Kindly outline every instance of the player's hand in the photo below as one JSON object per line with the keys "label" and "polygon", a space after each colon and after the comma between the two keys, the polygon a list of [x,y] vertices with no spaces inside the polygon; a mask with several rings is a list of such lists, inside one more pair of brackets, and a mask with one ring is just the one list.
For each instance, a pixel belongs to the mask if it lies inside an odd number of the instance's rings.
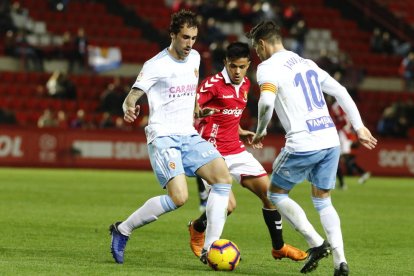
{"label": "player's hand", "polygon": [[215,113],[219,112],[220,110],[215,108],[205,107],[207,108],[200,109],[198,113],[197,115],[196,113],[196,118],[202,118],[213,115]]}
{"label": "player's hand", "polygon": [[252,139],[251,143],[250,143],[253,148],[255,149],[259,149],[263,148],[263,144],[262,142],[265,136],[266,135],[261,135],[255,134]]}
{"label": "player's hand", "polygon": [[357,132],[358,138],[360,143],[365,147],[371,150],[372,149],[374,149],[377,144],[377,139],[374,137],[372,135],[368,129],[365,127],[363,127],[357,130]]}
{"label": "player's hand", "polygon": [[124,120],[129,123],[131,123],[135,121],[140,112],[140,105],[138,105],[134,107],[129,107],[124,114]]}
{"label": "player's hand", "polygon": [[255,133],[251,131],[242,129],[240,127],[239,132],[239,136],[240,138],[244,143],[251,144]]}

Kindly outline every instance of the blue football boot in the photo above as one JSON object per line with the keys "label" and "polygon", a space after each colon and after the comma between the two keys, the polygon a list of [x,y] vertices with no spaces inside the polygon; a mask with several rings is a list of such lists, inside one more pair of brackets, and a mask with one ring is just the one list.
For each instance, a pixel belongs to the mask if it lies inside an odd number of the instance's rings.
{"label": "blue football boot", "polygon": [[111,252],[114,259],[117,263],[122,264],[124,261],[124,252],[127,242],[129,239],[129,237],[124,235],[119,232],[118,227],[118,225],[122,222],[117,222],[109,226],[109,228],[110,234],[112,238],[111,239]]}

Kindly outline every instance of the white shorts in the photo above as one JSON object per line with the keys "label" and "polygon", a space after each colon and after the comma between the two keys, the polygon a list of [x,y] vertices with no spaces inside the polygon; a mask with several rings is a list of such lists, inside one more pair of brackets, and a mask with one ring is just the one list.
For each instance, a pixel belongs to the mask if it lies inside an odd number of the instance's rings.
{"label": "white shorts", "polygon": [[[254,176],[258,177],[267,175],[267,173],[263,167],[255,158],[252,154],[246,151],[236,154],[223,156],[228,167],[230,173],[234,180],[240,183],[243,177],[248,176]],[[206,181],[202,180],[207,189],[209,189],[209,186]]]}

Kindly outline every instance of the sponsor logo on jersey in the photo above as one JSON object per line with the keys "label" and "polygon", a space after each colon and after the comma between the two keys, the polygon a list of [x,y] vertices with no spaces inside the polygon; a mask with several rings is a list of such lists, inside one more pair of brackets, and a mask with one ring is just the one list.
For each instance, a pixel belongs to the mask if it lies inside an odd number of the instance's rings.
{"label": "sponsor logo on jersey", "polygon": [[223,115],[234,115],[235,117],[239,117],[242,113],[244,109],[241,109],[238,108],[234,109],[224,109],[222,112]]}
{"label": "sponsor logo on jersey", "polygon": [[188,84],[186,85],[181,85],[170,87],[169,90],[170,95],[168,96],[171,98],[176,98],[186,96],[192,96],[195,94],[197,86],[196,84]]}
{"label": "sponsor logo on jersey", "polygon": [[306,122],[308,126],[308,128],[311,132],[314,131],[315,131],[328,128],[335,127],[335,126],[330,116],[321,116],[323,117],[307,120]]}
{"label": "sponsor logo on jersey", "polygon": [[223,95],[223,99],[234,98],[234,95]]}

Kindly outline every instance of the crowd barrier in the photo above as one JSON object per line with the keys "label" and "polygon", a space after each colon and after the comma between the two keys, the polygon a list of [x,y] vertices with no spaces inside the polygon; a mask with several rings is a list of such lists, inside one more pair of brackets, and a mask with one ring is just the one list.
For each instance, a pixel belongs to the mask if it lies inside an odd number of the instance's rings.
{"label": "crowd barrier", "polygon": [[[92,130],[29,129],[2,126],[0,130],[0,166],[19,167],[93,168],[104,169],[126,169],[147,170],[151,169],[147,149],[144,131],[127,132],[112,130]],[[377,176],[401,176],[410,177],[414,176],[414,153],[412,140],[386,139],[379,139],[379,144],[377,148],[371,151],[360,147],[356,150],[357,162],[368,171]],[[274,160],[284,143],[284,137],[280,135],[268,135],[264,141],[264,148],[259,150],[248,149],[264,166],[266,170],[270,172]]]}

